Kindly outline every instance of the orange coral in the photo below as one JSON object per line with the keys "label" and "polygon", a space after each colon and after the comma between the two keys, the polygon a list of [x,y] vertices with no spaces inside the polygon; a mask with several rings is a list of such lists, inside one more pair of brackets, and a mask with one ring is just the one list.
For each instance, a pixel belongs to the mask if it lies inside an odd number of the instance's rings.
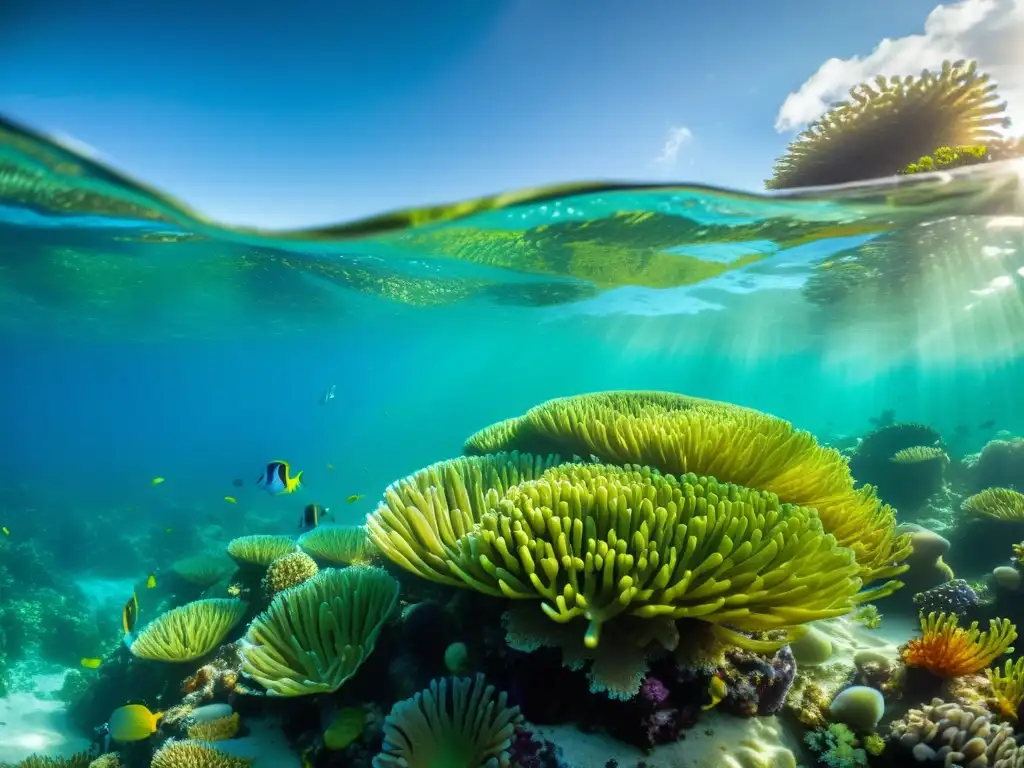
{"label": "orange coral", "polygon": [[1008,620],[991,620],[989,630],[985,632],[980,631],[976,621],[967,629],[956,626],[958,622],[956,615],[938,614],[932,612],[926,617],[921,615],[922,636],[908,642],[900,651],[906,666],[923,668],[942,678],[956,677],[976,673],[983,669],[999,656],[1013,650],[1009,646],[1017,636],[1016,627]]}

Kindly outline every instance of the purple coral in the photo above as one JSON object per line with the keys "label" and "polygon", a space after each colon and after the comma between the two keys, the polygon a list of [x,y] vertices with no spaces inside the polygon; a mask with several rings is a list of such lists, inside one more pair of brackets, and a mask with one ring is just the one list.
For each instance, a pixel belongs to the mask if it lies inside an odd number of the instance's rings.
{"label": "purple coral", "polygon": [[776,714],[781,711],[796,674],[796,661],[788,646],[784,646],[771,657],[737,649],[726,654],[727,664],[724,675],[728,694],[721,704],[727,711],[740,716],[764,716]]}
{"label": "purple coral", "polygon": [[561,758],[560,750],[553,742],[537,737],[530,731],[521,727],[517,727],[509,749],[510,763],[518,768],[563,768],[564,764]]}
{"label": "purple coral", "polygon": [[670,694],[669,690],[659,679],[652,677],[648,677],[642,682],[640,693],[641,698],[655,706],[663,704],[668,698]]}

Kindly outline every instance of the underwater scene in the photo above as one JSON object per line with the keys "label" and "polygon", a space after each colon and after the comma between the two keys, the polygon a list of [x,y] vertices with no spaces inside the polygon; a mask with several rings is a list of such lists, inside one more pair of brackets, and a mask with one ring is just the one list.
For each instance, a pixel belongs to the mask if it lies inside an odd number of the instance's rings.
{"label": "underwater scene", "polygon": [[864,83],[795,138],[760,194],[686,184],[563,184],[395,212],[331,227],[275,232],[221,225],[69,144],[13,120],[0,120],[0,461],[0,766],[13,768],[844,768],[922,765],[1024,768],[1024,655],[1014,651],[1024,610],[1024,147],[1013,136],[998,89],[973,61],[950,61],[933,70]]}

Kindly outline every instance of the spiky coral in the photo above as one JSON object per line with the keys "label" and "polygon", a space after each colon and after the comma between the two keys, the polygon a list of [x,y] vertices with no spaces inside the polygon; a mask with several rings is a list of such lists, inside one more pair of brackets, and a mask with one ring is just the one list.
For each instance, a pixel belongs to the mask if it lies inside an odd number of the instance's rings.
{"label": "spiky coral", "polygon": [[353,567],[342,570],[327,569],[300,585],[276,594],[268,609],[251,623],[241,648],[242,671],[265,687],[271,696],[296,696],[335,691],[349,679],[372,651],[381,628],[395,607],[399,590],[398,582],[381,568]]}
{"label": "spiky coral", "polygon": [[1015,662],[1007,661],[1003,669],[986,669],[986,674],[992,688],[997,710],[1005,717],[1012,720],[1017,720],[1020,707],[1024,700],[1024,658],[1020,658]]}
{"label": "spiky coral", "polygon": [[994,520],[1006,522],[1024,522],[1024,494],[1011,489],[1003,488],[989,488],[967,498],[962,505],[965,510],[979,516]]}
{"label": "spiky coral", "polygon": [[1006,103],[1000,103],[996,88],[987,74],[979,73],[975,62],[946,61],[939,72],[923,71],[920,76],[878,78],[872,83],[864,83],[852,89],[849,100],[840,103],[804,130],[790,145],[785,155],[776,162],[773,177],[765,183],[770,190],[842,183],[889,176],[939,147],[979,145],[1000,137],[999,129],[1010,124],[1005,115]]}
{"label": "spiky coral", "polygon": [[308,555],[302,552],[291,552],[276,559],[270,564],[262,581],[263,590],[270,598],[283,590],[303,583],[317,574],[319,569],[315,561]]}
{"label": "spiky coral", "polygon": [[138,635],[129,649],[136,657],[169,662],[183,662],[200,658],[214,651],[229,632],[245,615],[247,606],[243,601],[231,599],[207,599],[192,602],[161,615],[148,624]]}
{"label": "spiky coral", "polygon": [[363,526],[321,525],[302,535],[298,541],[298,546],[306,553],[320,560],[334,564],[347,565],[362,565],[369,564],[375,553],[375,548],[368,538],[366,530]]}
{"label": "spiky coral", "polygon": [[[672,474],[692,473],[776,494],[781,502],[816,509],[826,532],[833,534],[840,544],[855,550],[864,583],[893,578],[907,569],[901,563],[910,553],[909,537],[895,535],[895,512],[876,498],[871,487],[855,488],[846,462],[837,451],[820,446],[810,433],[794,429],[791,423],[746,407],[665,392],[612,391],[555,399],[532,408],[526,414],[480,431],[465,441],[467,454],[514,449],[595,457],[608,463],[645,465]],[[892,580],[860,595],[866,601],[889,594],[901,585]]]}
{"label": "spiky coral", "polygon": [[195,741],[187,741],[170,739],[152,756],[151,768],[247,768],[254,764],[252,759],[233,756],[224,753],[208,745]]}
{"label": "spiky coral", "polygon": [[933,613],[921,617],[922,637],[910,640],[900,651],[906,666],[923,668],[939,677],[948,678],[977,673],[1001,655],[1011,650],[1010,645],[1017,636],[1016,627],[1008,620],[991,620],[988,632],[979,631],[977,622],[973,622],[968,629],[961,628],[955,615]]}
{"label": "spiky coral", "polygon": [[297,549],[295,541],[290,537],[278,535],[251,535],[236,538],[229,542],[227,549],[228,554],[239,564],[267,567],[276,559]]}
{"label": "spiky coral", "polygon": [[0,768],[86,768],[90,765],[91,759],[88,753],[82,752],[66,758],[54,758],[37,755],[31,755],[15,765],[5,764],[0,764]]}
{"label": "spiky coral", "polygon": [[217,741],[231,739],[237,734],[240,726],[239,713],[235,712],[230,715],[207,721],[191,723],[188,727],[187,732],[188,738],[203,741]]}
{"label": "spiky coral", "polygon": [[444,678],[432,681],[427,689],[395,705],[385,720],[382,752],[373,759],[373,768],[433,768],[437,766],[488,766],[492,768],[509,768],[509,751],[516,724],[522,720],[518,707],[508,707],[506,693],[502,692],[495,698],[495,687],[486,684],[483,674],[472,678]]}

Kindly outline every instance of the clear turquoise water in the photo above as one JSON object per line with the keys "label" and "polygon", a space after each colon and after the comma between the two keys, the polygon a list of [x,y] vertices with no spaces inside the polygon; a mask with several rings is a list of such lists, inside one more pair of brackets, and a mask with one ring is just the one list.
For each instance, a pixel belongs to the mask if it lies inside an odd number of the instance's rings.
{"label": "clear turquoise water", "polygon": [[[997,428],[1024,434],[1024,203],[1019,165],[977,168],[952,177],[919,178],[765,197],[703,187],[595,185],[538,190],[487,201],[403,213],[320,231],[269,233],[223,229],[143,186],[10,124],[0,123],[0,460],[5,470],[0,509],[13,539],[34,538],[58,554],[56,564],[75,577],[134,578],[174,549],[157,534],[170,526],[222,537],[292,528],[298,510],[252,490],[250,482],[269,458],[285,457],[305,473],[304,498],[337,506],[341,522],[359,522],[389,482],[433,461],[458,454],[467,434],[551,397],[611,388],[664,389],[749,405],[781,416],[827,440],[864,432],[885,408],[949,434],[968,424],[960,450],[977,450],[992,434],[972,427],[994,418]],[[338,397],[324,406],[322,393],[333,384]]]}

